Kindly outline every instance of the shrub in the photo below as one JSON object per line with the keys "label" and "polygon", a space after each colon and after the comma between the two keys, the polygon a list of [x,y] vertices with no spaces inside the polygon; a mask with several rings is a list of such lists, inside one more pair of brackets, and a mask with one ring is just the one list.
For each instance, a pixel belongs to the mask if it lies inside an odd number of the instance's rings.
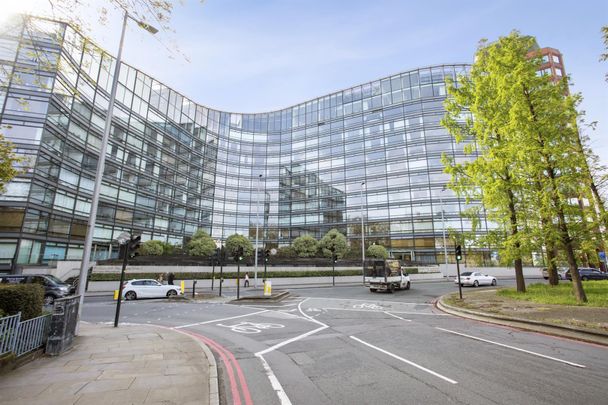
{"label": "shrub", "polygon": [[285,246],[280,248],[277,251],[276,257],[279,258],[294,258],[298,256],[292,246]]}
{"label": "shrub", "polygon": [[336,229],[330,229],[323,237],[319,243],[319,248],[321,249],[324,256],[329,258],[333,255],[331,249],[334,248],[335,253],[338,258],[343,258],[348,250],[348,245],[346,237]]}
{"label": "shrub", "polygon": [[7,315],[14,315],[21,311],[21,319],[24,320],[40,316],[42,312],[44,296],[44,289],[41,285],[35,284],[16,284],[12,285],[0,285],[0,311],[2,311]]}
{"label": "shrub", "polygon": [[242,247],[244,252],[244,257],[248,257],[252,255],[253,251],[253,246],[249,239],[243,235],[237,234],[233,234],[228,237],[226,241],[225,246],[227,256],[232,257],[239,247]]}
{"label": "shrub", "polygon": [[215,252],[216,246],[214,241],[207,233],[202,230],[198,230],[192,237],[190,241],[187,245],[187,253],[192,256],[211,256]]}
{"label": "shrub", "polygon": [[143,256],[159,256],[163,255],[164,250],[163,246],[163,242],[155,240],[150,240],[141,244],[140,251],[139,249],[139,254]]}
{"label": "shrub", "polygon": [[292,246],[299,257],[315,257],[318,251],[318,242],[313,237],[308,235],[304,235],[299,237],[294,240]]}
{"label": "shrub", "polygon": [[378,245],[372,245],[367,249],[366,256],[372,258],[387,259],[388,257],[388,253],[386,249],[384,246]]}

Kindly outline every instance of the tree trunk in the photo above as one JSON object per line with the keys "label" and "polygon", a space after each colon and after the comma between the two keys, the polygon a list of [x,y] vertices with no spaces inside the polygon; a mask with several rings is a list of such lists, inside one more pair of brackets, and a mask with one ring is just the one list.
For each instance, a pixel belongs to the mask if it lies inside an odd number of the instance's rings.
{"label": "tree trunk", "polygon": [[[520,243],[517,239],[518,229],[518,225],[515,204],[515,197],[511,189],[509,189],[508,192],[510,220],[511,230],[511,234],[515,239],[515,246],[518,252],[517,257],[514,262],[516,281],[517,292],[524,293],[526,292],[525,282],[523,274],[523,262],[521,257],[520,248]],[[508,171],[505,177],[508,181],[510,178]]]}

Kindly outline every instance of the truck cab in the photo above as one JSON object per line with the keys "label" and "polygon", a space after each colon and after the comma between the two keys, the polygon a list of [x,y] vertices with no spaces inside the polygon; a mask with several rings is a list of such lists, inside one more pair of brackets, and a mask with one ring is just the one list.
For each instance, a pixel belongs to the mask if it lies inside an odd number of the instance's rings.
{"label": "truck cab", "polygon": [[364,277],[365,285],[369,287],[371,292],[382,291],[394,292],[396,290],[402,289],[409,290],[411,285],[409,275],[403,272],[399,260],[393,259],[380,260],[376,259],[368,259],[365,264],[364,271]]}

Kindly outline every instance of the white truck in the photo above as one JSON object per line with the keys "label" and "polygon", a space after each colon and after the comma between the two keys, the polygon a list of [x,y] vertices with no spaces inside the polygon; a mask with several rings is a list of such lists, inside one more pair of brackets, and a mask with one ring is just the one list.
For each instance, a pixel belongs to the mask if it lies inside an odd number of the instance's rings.
{"label": "white truck", "polygon": [[367,260],[364,270],[364,281],[366,286],[369,286],[371,292],[382,291],[387,291],[391,293],[398,289],[402,289],[409,290],[411,285],[409,275],[403,272],[399,260],[393,259],[380,260],[373,259]]}

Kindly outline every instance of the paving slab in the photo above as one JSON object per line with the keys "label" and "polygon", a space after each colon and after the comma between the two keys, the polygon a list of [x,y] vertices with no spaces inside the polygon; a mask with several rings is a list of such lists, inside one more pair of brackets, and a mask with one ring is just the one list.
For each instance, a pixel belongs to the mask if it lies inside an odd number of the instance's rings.
{"label": "paving slab", "polygon": [[214,358],[209,349],[188,335],[167,328],[145,325],[120,325],[116,329],[112,325],[83,323],[71,351],[59,356],[41,358],[0,376],[0,405],[9,404],[146,404],[154,403],[218,405],[217,372]]}

